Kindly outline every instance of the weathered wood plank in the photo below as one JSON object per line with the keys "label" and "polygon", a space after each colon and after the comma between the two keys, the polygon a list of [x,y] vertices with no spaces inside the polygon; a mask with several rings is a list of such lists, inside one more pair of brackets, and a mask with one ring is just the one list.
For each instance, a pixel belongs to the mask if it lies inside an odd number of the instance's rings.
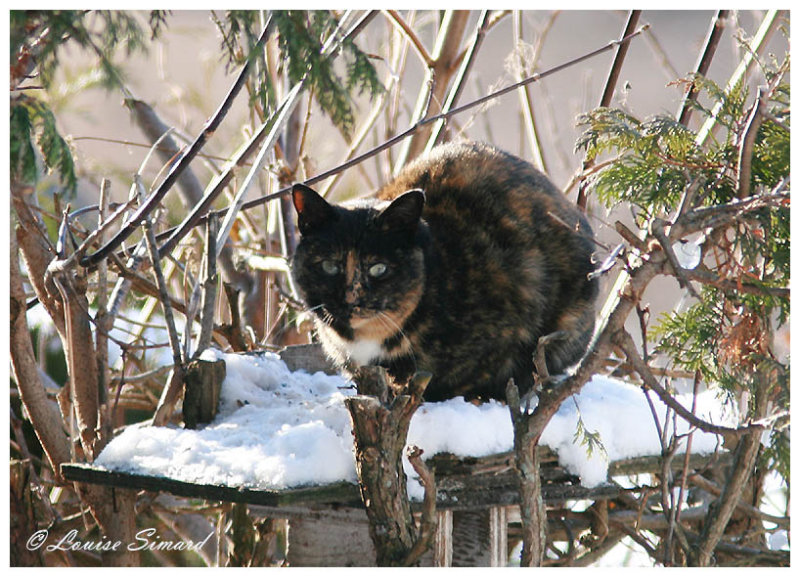
{"label": "weathered wood plank", "polygon": [[453,514],[452,510],[441,510],[437,512],[437,527],[434,539],[433,553],[434,557],[433,561],[433,565],[437,567],[452,567],[452,562],[453,540],[452,541],[453,521]]}
{"label": "weathered wood plank", "polygon": [[288,346],[277,353],[291,371],[302,370],[312,374],[320,371],[330,375],[337,375],[337,370],[328,359],[319,344],[309,344],[305,345],[294,345]]}
{"label": "weathered wood plank", "polygon": [[489,511],[489,528],[488,526],[490,541],[490,566],[495,567],[505,567],[508,563],[508,532],[507,511],[507,507],[492,507]]}
{"label": "weathered wood plank", "polygon": [[287,561],[291,567],[362,567],[375,565],[376,551],[369,534],[369,525],[365,510],[360,510],[361,518],[348,520],[329,518],[313,520],[299,518],[290,520],[289,525]]}
{"label": "weathered wood plank", "polygon": [[345,482],[335,483],[330,485],[298,488],[283,490],[271,490],[243,487],[198,484],[168,478],[99,469],[86,464],[63,464],[60,469],[66,480],[158,492],[161,491],[184,497],[239,503],[244,503],[277,507],[301,503],[305,505],[324,503],[331,503],[357,505],[361,504],[359,491],[356,485]]}
{"label": "weathered wood plank", "polygon": [[[151,491],[161,491],[184,497],[201,498],[214,501],[240,502],[284,509],[288,511],[320,507],[330,505],[363,508],[358,486],[347,482],[341,482],[330,485],[277,490],[197,484],[173,479],[99,469],[87,464],[63,464],[62,473],[66,480]],[[462,510],[515,505],[519,497],[513,469],[513,460],[508,453],[479,458],[459,459],[450,455],[436,455],[427,464],[435,469],[437,481],[437,509]],[[572,499],[588,499],[593,500],[617,497],[620,489],[614,485],[604,485],[590,489],[579,485],[579,480],[556,465],[548,456],[541,470],[543,485],[542,492],[544,501],[551,505]],[[657,457],[643,457],[610,463],[609,470],[612,475],[643,473],[652,471]],[[729,462],[730,456],[727,452],[714,455],[691,455],[690,469],[700,469],[714,461]],[[683,467],[683,459],[674,459],[675,466]],[[414,503],[411,508],[417,511],[419,505]]]}

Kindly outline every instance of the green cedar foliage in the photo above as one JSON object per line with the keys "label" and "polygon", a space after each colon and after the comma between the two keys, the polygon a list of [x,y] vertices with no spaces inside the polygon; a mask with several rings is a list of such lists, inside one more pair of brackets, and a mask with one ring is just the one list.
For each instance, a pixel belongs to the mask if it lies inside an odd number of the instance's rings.
{"label": "green cedar foliage", "polygon": [[[12,80],[22,84],[32,84],[47,90],[51,85],[60,59],[64,54],[62,47],[70,43],[97,56],[102,84],[108,89],[120,86],[122,73],[114,61],[114,55],[121,49],[126,56],[145,49],[146,36],[139,22],[131,13],[122,11],[91,11],[73,10],[35,11],[11,10],[10,15],[10,45]],[[55,117],[41,91],[14,86],[10,106],[10,166],[12,179],[30,184],[35,183],[40,170],[37,158],[41,158],[44,169],[57,171],[62,185],[69,191],[75,191],[76,181],[72,153],[68,144],[58,131]],[[165,12],[153,11],[149,13],[150,39],[156,37],[165,25]]]}
{"label": "green cedar foliage", "polygon": [[[747,391],[752,412],[755,402],[770,402],[774,410],[789,411],[789,362],[775,355],[773,341],[777,330],[789,320],[790,260],[789,203],[753,211],[722,228],[706,232],[701,268],[723,282],[703,285],[699,299],[683,310],[663,314],[647,336],[655,341],[658,352],[667,356],[670,365],[697,373],[708,386],[717,386],[722,394],[738,398]],[[701,94],[694,106],[702,121],[710,117],[716,104],[722,104],[717,113],[718,130],[701,145],[694,130],[681,125],[670,116],[657,116],[640,121],[627,111],[601,107],[578,118],[584,132],[576,144],[593,161],[603,156],[609,163],[589,177],[590,188],[608,208],[623,203],[631,205],[642,228],[646,229],[652,218],[673,219],[686,188],[693,182],[703,180],[693,207],[712,207],[740,198],[738,181],[739,158],[754,100],[741,85],[726,91],[707,78],[695,77],[693,81]],[[790,158],[790,86],[784,81],[772,90],[753,146],[749,195],[767,194],[777,187],[789,192]],[[771,442],[761,458],[789,481],[789,427],[771,432]],[[788,78],[788,58],[778,69]],[[767,70],[767,78],[770,82],[778,71]],[[738,290],[745,283],[749,290]]]}
{"label": "green cedar foliage", "polygon": [[[287,75],[290,82],[294,84],[305,78],[307,88],[312,91],[319,105],[337,127],[347,136],[351,134],[355,122],[353,108],[352,95],[366,93],[371,97],[385,90],[369,57],[350,39],[343,41],[344,79],[334,65],[334,57],[323,55],[323,47],[338,26],[338,20],[331,11],[277,10],[272,13],[278,32],[278,44],[281,56],[280,65]],[[258,11],[228,11],[223,20],[215,16],[215,21],[222,35],[221,47],[227,58],[227,66],[239,64],[255,43],[261,26]],[[252,96],[273,108],[277,106],[274,95],[274,88],[269,85],[269,75],[262,73]]]}

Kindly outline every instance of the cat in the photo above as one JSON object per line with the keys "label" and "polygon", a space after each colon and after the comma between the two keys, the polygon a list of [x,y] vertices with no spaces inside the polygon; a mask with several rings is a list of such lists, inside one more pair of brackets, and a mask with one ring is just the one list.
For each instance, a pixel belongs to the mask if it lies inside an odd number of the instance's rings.
{"label": "cat", "polygon": [[547,368],[550,374],[562,373],[584,355],[594,328],[594,302],[599,288],[593,276],[593,233],[586,219],[544,175],[527,162],[487,144],[472,142],[442,144],[408,164],[396,178],[381,188],[374,197],[333,206],[307,186],[295,183],[292,192],[301,237],[291,263],[292,277],[314,319],[317,334],[327,355],[339,367],[383,365],[396,382],[406,382],[419,369],[434,374],[423,397],[428,402],[457,397],[504,400],[507,382],[512,376],[523,394],[534,385],[534,354],[540,337],[555,334],[545,349]]}

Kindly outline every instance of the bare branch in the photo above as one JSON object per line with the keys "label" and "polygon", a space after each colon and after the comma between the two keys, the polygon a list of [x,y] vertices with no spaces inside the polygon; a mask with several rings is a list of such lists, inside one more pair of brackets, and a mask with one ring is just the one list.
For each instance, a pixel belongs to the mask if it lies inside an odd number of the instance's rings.
{"label": "bare branch", "polygon": [[[695,75],[705,76],[710,66],[723,33],[729,10],[718,10],[711,23],[704,45],[704,47],[700,54],[695,70]],[[680,110],[676,116],[680,124],[687,126],[689,122],[692,112],[691,102],[696,100],[697,94],[694,81],[688,88],[684,99],[681,104]]]}
{"label": "bare branch", "polygon": [[[169,127],[162,122],[153,108],[143,101],[136,99],[128,99],[125,103],[132,110],[134,118],[147,137],[154,143],[159,143],[156,147],[151,146],[150,150],[156,150],[164,164],[171,164],[180,155],[180,149],[173,139],[168,135]],[[176,181],[185,207],[194,207],[202,201],[203,195],[203,188],[195,173],[191,168],[187,168]],[[227,243],[222,249],[219,261],[227,279],[239,286],[249,286],[253,280],[246,271],[238,269],[234,264],[232,249]]]}
{"label": "bare branch", "polygon": [[211,217],[207,222],[206,243],[205,279],[203,283],[203,300],[201,316],[201,328],[196,349],[195,356],[200,354],[210,346],[214,324],[214,312],[216,297],[216,289],[218,279],[216,269],[216,239],[218,224],[216,218]]}
{"label": "bare branch", "polygon": [[[90,460],[94,459],[102,448],[103,441],[98,426],[99,395],[98,390],[98,376],[94,343],[86,294],[87,280],[83,271],[77,270],[77,263],[69,252],[73,243],[63,242],[60,248],[62,252],[48,266],[46,276],[51,278],[59,293],[64,307],[64,332],[62,343],[67,363],[70,396],[84,453]],[[61,230],[69,234],[69,221],[68,214],[65,210]]]}
{"label": "bare branch", "polygon": [[[201,150],[209,138],[213,135],[231,107],[247,78],[253,59],[247,58],[245,63],[231,88],[215,113],[206,123],[200,133],[190,146],[172,167],[166,177],[115,236],[93,254],[83,258],[80,263],[85,267],[93,265],[105,258],[118,246],[133,233],[160,202],[175,183],[179,177]],[[270,18],[253,49],[254,52],[259,51],[274,27],[274,20]]]}
{"label": "bare branch", "polygon": [[425,48],[417,35],[396,10],[383,10],[382,12],[386,14],[393,25],[399,29],[412,45],[422,61],[429,68],[433,68],[436,63]]}
{"label": "bare branch", "polygon": [[[482,43],[487,26],[489,11],[484,9],[479,15],[477,24],[475,34],[470,44],[445,101],[442,106],[442,112],[445,113],[451,110],[457,102],[463,90],[466,79],[473,65],[477,53]],[[436,144],[440,142],[443,129],[445,125],[445,120],[443,119],[434,123],[424,151],[430,151]]]}
{"label": "bare branch", "polygon": [[679,262],[675,254],[670,241],[667,237],[664,230],[665,223],[659,219],[654,219],[651,223],[650,229],[652,234],[659,242],[676,277],[681,288],[685,289],[696,299],[701,300],[700,296],[694,288],[686,276],[686,270]]}
{"label": "bare branch", "polygon": [[[38,375],[38,370],[26,318],[26,308],[25,295],[18,260],[16,234],[12,229],[10,241],[10,316],[11,326],[9,336],[11,365],[23,405],[58,483],[62,482],[60,464],[70,461],[69,442],[57,407],[48,399],[43,385]],[[20,234],[30,234],[29,230]]]}
{"label": "bare branch", "polygon": [[[641,14],[641,10],[630,10],[625,28],[620,41],[616,47],[616,53],[610,68],[604,90],[601,97],[599,107],[607,107],[610,105],[627,51],[630,43],[630,37],[633,33],[638,23],[639,18]],[[588,181],[584,178],[580,183],[576,203],[578,207],[585,211],[587,200],[587,193]],[[594,162],[593,159],[585,158],[583,164],[583,171],[591,167]]]}
{"label": "bare branch", "polygon": [[[783,16],[783,11],[772,9],[767,12],[757,32],[753,39],[749,49],[729,79],[725,90],[729,91],[740,82],[756,62],[756,56],[765,49],[772,35],[777,28]],[[695,139],[697,145],[703,145],[718,125],[717,119],[723,105],[722,101],[719,101],[712,110],[711,114],[702,125]]]}
{"label": "bare branch", "polygon": [[676,412],[676,414],[693,426],[703,431],[719,435],[728,440],[755,432],[762,432],[770,427],[766,424],[754,422],[746,426],[735,428],[718,425],[702,420],[675,400],[653,375],[649,368],[639,356],[632,338],[626,331],[620,331],[615,338],[615,342],[625,352],[629,362],[633,365],[647,387],[655,392],[664,404]]}
{"label": "bare branch", "polygon": [[[431,58],[432,62],[423,81],[411,119],[416,124],[432,114],[441,112],[448,86],[455,71],[458,52],[469,17],[469,12],[461,10],[447,10],[443,16]],[[395,173],[410,160],[420,154],[429,138],[430,128],[423,126],[404,144],[395,163]]]}
{"label": "bare branch", "polygon": [[[161,266],[151,220],[147,218],[144,223],[145,236],[152,266],[157,282],[160,300],[166,324],[173,361],[173,370],[163,391],[152,420],[153,426],[163,426],[168,420],[173,407],[179,396],[184,377],[184,366],[180,347],[180,343],[175,324],[167,286]],[[144,188],[139,175],[135,175],[134,178],[141,195]]]}
{"label": "bare branch", "polygon": [[404,566],[413,566],[429,548],[432,544],[436,528],[436,489],[434,472],[428,468],[422,460],[423,451],[418,446],[408,446],[406,453],[409,462],[419,477],[420,481],[424,488],[424,493],[421,518],[417,536],[414,544],[403,563]]}
{"label": "bare branch", "polygon": [[[235,156],[235,160],[229,162],[226,168],[209,186],[205,195],[195,208],[184,220],[178,228],[166,233],[170,235],[165,242],[159,248],[159,254],[163,256],[172,250],[177,244],[193,227],[202,222],[213,202],[234,176],[236,168],[241,167],[266,136],[273,131],[274,125],[285,121],[277,122],[280,112],[262,124],[246,144],[241,147]],[[344,18],[340,21],[339,26],[331,35],[323,48],[323,53],[329,55],[337,52],[345,40],[358,33],[369,20],[375,15],[375,11],[370,11],[361,18],[344,34],[340,34],[348,19]],[[297,102],[297,98],[305,83],[304,78],[294,87],[292,92],[288,95],[281,110],[291,109]],[[261,151],[260,155],[265,154],[270,147],[264,146]],[[245,210],[249,203],[245,203],[241,208]],[[218,252],[223,244],[218,242]],[[251,170],[250,174],[254,174],[257,170]],[[268,24],[262,36],[267,32]],[[288,194],[290,187],[285,189]]]}
{"label": "bare branch", "polygon": [[[740,510],[749,515],[770,523],[773,523],[781,527],[788,529],[790,526],[790,521],[789,517],[780,517],[768,514],[740,499],[735,506]],[[716,496],[722,495],[723,490],[717,484],[703,476],[696,473],[688,476],[687,480],[694,485]]]}

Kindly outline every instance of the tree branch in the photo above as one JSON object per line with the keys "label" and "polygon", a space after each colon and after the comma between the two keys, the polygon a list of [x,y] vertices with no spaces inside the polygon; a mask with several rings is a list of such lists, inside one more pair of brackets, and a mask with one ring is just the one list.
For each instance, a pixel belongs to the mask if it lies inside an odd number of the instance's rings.
{"label": "tree branch", "polygon": [[[630,35],[634,32],[641,14],[641,10],[630,10],[625,28],[620,41],[616,48],[616,53],[611,65],[603,92],[600,101],[599,107],[607,107],[610,105],[619,76],[630,42]],[[585,211],[588,198],[587,194],[588,180],[582,179],[579,184],[578,196],[576,202],[577,205],[580,209]],[[585,158],[583,164],[583,172],[591,167],[594,162],[594,159]]]}
{"label": "tree branch", "polygon": [[630,334],[625,331],[621,331],[616,334],[614,341],[625,353],[628,359],[642,379],[645,385],[656,393],[663,403],[675,411],[677,415],[694,427],[706,432],[722,436],[726,441],[755,432],[761,433],[769,427],[766,423],[752,423],[746,426],[735,428],[718,425],[702,420],[675,400],[664,387],[659,384],[647,365],[641,358],[636,350],[636,347]]}
{"label": "tree branch", "polygon": [[[703,49],[700,54],[695,70],[695,75],[705,76],[707,73],[717,49],[718,45],[723,33],[729,10],[718,10],[712,21]],[[680,124],[687,126],[693,110],[690,104],[697,99],[697,92],[694,80],[687,89],[686,94],[681,104],[680,110],[676,116]]]}
{"label": "tree branch", "polygon": [[19,265],[16,239],[18,235],[29,235],[30,231],[21,229],[16,232],[12,230],[10,237],[10,320],[11,324],[9,336],[11,363],[14,379],[19,390],[21,400],[26,412],[58,483],[63,483],[59,465],[71,461],[69,443],[57,406],[47,398],[46,392],[38,374],[38,370],[26,318],[26,300]]}
{"label": "tree branch", "polygon": [[[108,255],[135,231],[160,202],[214,133],[230,109],[236,97],[243,87],[249,73],[250,67],[254,59],[248,58],[230,89],[215,113],[206,123],[200,133],[176,163],[172,167],[166,177],[155,190],[130,218],[116,235],[94,253],[80,260],[83,267],[88,267],[94,265]],[[251,53],[256,53],[264,43],[274,27],[274,19],[269,19]]]}
{"label": "tree branch", "polygon": [[[487,26],[489,10],[482,10],[478,18],[475,34],[462,61],[457,74],[449,91],[446,99],[442,106],[442,112],[445,113],[451,110],[457,102],[463,90],[466,79],[473,65],[477,53],[482,43]],[[430,151],[437,143],[441,141],[441,135],[445,125],[445,120],[443,119],[434,124],[425,147],[426,152]]]}
{"label": "tree branch", "polygon": [[[418,124],[426,117],[440,112],[451,79],[456,70],[455,64],[464,32],[469,18],[469,12],[461,10],[447,10],[444,15],[437,36],[429,67],[423,80],[411,118],[414,123]],[[430,134],[430,128],[421,126],[402,147],[395,164],[395,173],[410,160],[419,155],[424,148]]]}

